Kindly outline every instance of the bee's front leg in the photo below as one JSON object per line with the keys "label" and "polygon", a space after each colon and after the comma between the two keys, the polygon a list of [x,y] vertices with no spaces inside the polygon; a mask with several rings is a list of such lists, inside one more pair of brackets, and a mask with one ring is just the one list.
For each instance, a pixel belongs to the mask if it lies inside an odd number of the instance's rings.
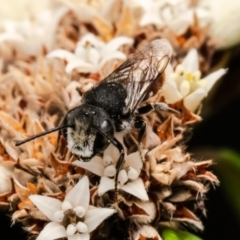
{"label": "bee's front leg", "polygon": [[119,173],[121,169],[122,165],[123,167],[125,156],[125,151],[123,145],[115,138],[110,137],[105,135],[108,139],[119,151],[120,155],[117,162],[115,167],[116,167],[115,184],[115,199],[117,199],[118,189],[117,190],[118,184],[118,179]]}

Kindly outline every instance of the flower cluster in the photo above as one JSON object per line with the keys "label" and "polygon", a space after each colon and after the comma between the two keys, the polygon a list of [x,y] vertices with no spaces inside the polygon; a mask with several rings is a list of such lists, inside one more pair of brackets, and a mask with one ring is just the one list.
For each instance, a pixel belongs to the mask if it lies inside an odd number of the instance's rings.
{"label": "flower cluster", "polygon": [[[49,3],[46,9],[21,22],[6,21],[2,23],[2,31],[0,37],[0,209],[11,215],[13,222],[21,222],[25,230],[30,232],[29,239],[66,239],[70,240],[89,239],[154,239],[162,240],[161,232],[165,225],[179,229],[183,224],[202,231],[203,225],[197,213],[206,214],[204,199],[210,185],[218,185],[218,179],[206,169],[212,164],[211,160],[195,161],[187,151],[184,144],[186,133],[191,130],[192,124],[200,120],[200,105],[216,82],[226,73],[226,68],[210,73],[213,50],[208,25],[212,21],[211,12],[202,7],[183,0],[169,1],[90,1],[91,3],[63,0]],[[72,154],[64,137],[55,131],[20,146],[15,146],[16,140],[21,140],[60,125],[67,112],[80,104],[83,94],[97,84],[129,57],[151,41],[163,37],[168,39],[173,48],[173,55],[164,72],[158,80],[163,83],[161,88],[152,89],[151,97],[143,100],[140,104],[161,102],[170,107],[167,111],[153,111],[143,116],[146,126],[142,141],[138,143],[138,131],[134,129],[126,132],[117,132],[114,136],[124,148],[124,165],[117,169],[119,150],[112,144],[87,162]],[[139,78],[139,69],[129,70]],[[119,169],[118,179],[116,183],[116,174]],[[200,52],[204,48],[206,53]]]}
{"label": "flower cluster", "polygon": [[57,199],[51,197],[36,195],[30,195],[29,198],[37,207],[51,222],[46,225],[43,230],[40,234],[37,239],[39,240],[50,239],[56,239],[66,237],[70,240],[77,239],[89,239],[90,237],[89,233],[93,231],[102,221],[111,215],[115,213],[115,209],[103,208],[98,208],[89,205],[90,198],[89,187],[89,183],[88,179],[85,175],[66,195],[63,202]]}

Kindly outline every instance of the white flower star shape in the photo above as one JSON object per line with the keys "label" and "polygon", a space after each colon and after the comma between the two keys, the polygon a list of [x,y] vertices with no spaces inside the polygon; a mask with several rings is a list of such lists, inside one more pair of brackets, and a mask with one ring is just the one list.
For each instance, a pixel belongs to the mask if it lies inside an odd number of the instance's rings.
{"label": "white flower star shape", "polygon": [[10,42],[16,49],[25,54],[30,55],[34,55],[39,53],[45,47],[49,51],[52,49],[55,42],[55,32],[60,21],[63,16],[67,13],[68,9],[63,7],[52,11],[50,10],[45,10],[41,12],[37,15],[32,17],[34,19],[27,19],[23,21],[6,21],[2,23],[4,31],[0,35],[0,42]]}
{"label": "white flower star shape", "polygon": [[[119,154],[114,146],[111,145],[105,150],[103,158],[96,156],[92,158],[90,162],[73,161],[73,164],[85,169],[101,177],[100,183],[98,187],[98,193],[101,197],[107,191],[115,189],[116,162],[118,161]],[[117,188],[122,190],[130,194],[135,196],[144,201],[148,201],[148,196],[142,180],[139,176],[142,168],[142,161],[139,152],[135,152],[125,157],[125,162],[119,173],[118,180],[118,184]]]}
{"label": "white flower star shape", "polygon": [[216,82],[225,74],[227,70],[222,68],[214,72],[203,78],[201,78],[201,73],[199,69],[199,65],[198,54],[196,49],[191,49],[187,55],[184,59],[181,64],[177,65],[174,71],[172,67],[169,63],[166,69],[165,74],[166,72],[166,80],[164,84],[162,89],[162,93],[167,103],[174,103],[182,99],[184,100],[184,106],[189,110],[193,112],[195,111],[201,102],[207,95]]}
{"label": "white flower star shape", "polygon": [[58,58],[66,60],[68,62],[65,69],[67,73],[71,73],[75,69],[80,72],[87,73],[89,72],[94,73],[100,71],[104,66],[108,62],[114,59],[125,61],[127,56],[122,52],[118,50],[121,46],[128,44],[128,45],[132,45],[134,40],[128,37],[120,36],[122,37],[117,37],[107,43],[105,43],[100,40],[92,33],[88,33],[78,42],[74,53],[62,49],[58,49],[51,52],[46,56],[49,58]]}
{"label": "white flower star shape", "polygon": [[89,205],[90,196],[89,189],[89,180],[85,175],[74,187],[74,188],[67,193],[65,198],[63,202],[57,199],[45,196],[35,195],[31,195],[29,198],[37,207],[42,213],[48,217],[51,222],[46,225],[37,238],[37,240],[52,240],[65,237],[69,240],[90,240],[90,233],[104,220],[116,212],[114,209],[106,208],[97,208]]}
{"label": "white flower star shape", "polygon": [[166,26],[172,30],[178,35],[182,34],[186,31],[189,26],[193,24],[194,20],[194,15],[196,15],[199,23],[201,27],[203,27],[210,23],[211,19],[211,15],[210,11],[200,6],[192,7],[190,1],[182,0],[176,0],[156,1],[151,0],[143,2],[145,3],[141,5],[143,10],[143,14],[140,20],[139,25],[141,26],[145,26],[149,24],[155,24],[159,29]]}

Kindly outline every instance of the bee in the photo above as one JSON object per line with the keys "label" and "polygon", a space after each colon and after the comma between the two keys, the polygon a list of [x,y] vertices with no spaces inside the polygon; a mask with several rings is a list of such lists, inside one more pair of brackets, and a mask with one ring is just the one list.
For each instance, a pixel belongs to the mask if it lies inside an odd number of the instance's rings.
{"label": "bee", "polygon": [[61,133],[67,141],[69,151],[83,161],[90,161],[93,156],[104,151],[112,143],[119,151],[119,158],[116,165],[115,187],[117,188],[118,176],[120,169],[124,162],[124,146],[114,136],[114,132],[129,131],[134,128],[139,130],[138,141],[140,145],[146,126],[141,115],[148,113],[153,110],[160,110],[174,112],[175,110],[170,108],[166,103],[151,103],[144,106],[139,106],[142,101],[147,99],[156,93],[163,86],[163,80],[162,75],[171,58],[172,48],[167,39],[157,39],[154,40],[134,54],[107,77],[101,81],[91,89],[83,94],[81,104],[68,112],[59,126],[38,134],[16,143],[17,146],[55,131],[61,130]]}

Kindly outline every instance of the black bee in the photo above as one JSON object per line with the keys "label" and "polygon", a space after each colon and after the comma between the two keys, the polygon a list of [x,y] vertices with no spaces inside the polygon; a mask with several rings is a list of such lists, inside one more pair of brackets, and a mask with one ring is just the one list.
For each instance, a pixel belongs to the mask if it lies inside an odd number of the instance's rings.
{"label": "black bee", "polygon": [[171,58],[172,50],[170,43],[165,39],[159,39],[153,41],[133,55],[113,72],[90,90],[84,93],[82,98],[81,105],[74,108],[67,113],[60,126],[41,133],[24,140],[16,143],[17,146],[52,132],[60,130],[67,141],[69,150],[75,155],[84,161],[90,161],[92,157],[98,153],[103,152],[111,143],[119,150],[120,154],[116,167],[117,171],[116,176],[116,187],[117,185],[118,173],[124,161],[124,149],[122,145],[114,136],[114,132],[126,131],[135,128],[139,129],[139,135],[138,137],[139,145],[144,134],[146,125],[140,116],[156,109],[175,112],[164,103],[153,103],[139,108],[140,103],[155,94],[161,87],[163,83],[161,76]]}

